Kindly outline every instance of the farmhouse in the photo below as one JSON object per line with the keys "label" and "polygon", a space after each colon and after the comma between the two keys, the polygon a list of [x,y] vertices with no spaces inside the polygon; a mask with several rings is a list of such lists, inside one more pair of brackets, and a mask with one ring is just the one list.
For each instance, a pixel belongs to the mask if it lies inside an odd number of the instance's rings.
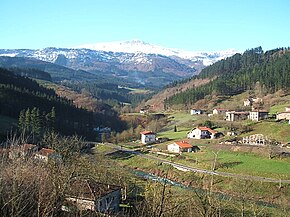
{"label": "farmhouse", "polygon": [[197,127],[193,129],[189,132],[188,131],[187,138],[204,139],[212,139],[216,138],[216,134],[218,133],[210,128],[206,127]]}
{"label": "farmhouse", "polygon": [[285,112],[281,112],[277,114],[276,119],[279,120],[289,120],[290,122],[290,106],[289,106],[285,108]]}
{"label": "farmhouse", "polygon": [[246,120],[248,118],[249,112],[239,112],[233,111],[230,111],[226,112],[226,119],[227,121],[231,121]]}
{"label": "farmhouse", "polygon": [[189,152],[197,151],[197,149],[200,149],[196,146],[194,146],[185,141],[177,141],[173,143],[168,145],[167,148],[168,151],[176,153]]}
{"label": "farmhouse", "polygon": [[190,114],[193,115],[198,115],[202,114],[202,110],[193,108],[193,109],[190,110]]}
{"label": "farmhouse", "polygon": [[119,207],[121,199],[121,187],[97,182],[93,180],[90,179],[86,180],[73,180],[70,185],[70,187],[66,195],[66,202],[72,202],[78,209],[83,210],[89,210],[104,213],[115,213],[119,211]]}
{"label": "farmhouse", "polygon": [[267,118],[268,116],[268,112],[263,110],[253,110],[255,111],[250,111],[249,115],[249,119],[253,121],[259,121]]}
{"label": "farmhouse", "polygon": [[151,131],[144,131],[140,133],[141,135],[141,143],[143,144],[147,144],[154,143],[156,140],[156,134]]}

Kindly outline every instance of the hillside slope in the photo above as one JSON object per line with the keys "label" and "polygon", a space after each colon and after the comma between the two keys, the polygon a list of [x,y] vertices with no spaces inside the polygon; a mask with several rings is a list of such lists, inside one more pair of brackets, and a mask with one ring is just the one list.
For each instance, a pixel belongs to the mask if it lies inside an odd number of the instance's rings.
{"label": "hillside slope", "polygon": [[180,93],[177,93],[165,100],[165,106],[169,107],[181,105],[184,107],[190,106],[194,104],[199,100],[203,99],[207,96],[230,96],[242,93],[248,90],[259,89],[261,94],[272,93],[281,90],[289,91],[290,87],[290,49],[275,49],[264,53],[261,47],[249,50],[247,50],[242,54],[237,54],[224,60],[222,60],[202,70],[202,71],[198,77],[199,79],[206,78],[208,79],[217,78],[204,85],[192,88]]}
{"label": "hillside slope", "polygon": [[116,113],[109,106],[103,111],[93,112],[79,108],[73,105],[72,101],[57,95],[54,90],[45,88],[37,83],[36,81],[13,74],[13,72],[0,68],[0,115],[16,119],[20,116],[21,111],[35,108],[39,109],[39,115],[44,118],[54,107],[56,115],[54,127],[57,132],[66,135],[71,135],[76,134],[84,136],[88,138],[95,138],[95,134],[92,129],[98,126],[107,126],[117,131],[122,130],[125,125],[118,117]]}
{"label": "hillside slope", "polygon": [[152,98],[145,102],[146,103],[140,106],[149,106],[150,108],[150,110],[157,112],[161,111],[166,110],[165,104],[164,103],[168,98],[172,97],[177,94],[187,91],[189,89],[195,88],[209,83],[210,81],[214,79],[215,78],[209,79],[206,78],[202,79],[195,78],[188,81],[187,82],[172,86],[173,87],[168,87],[164,89],[152,97]]}

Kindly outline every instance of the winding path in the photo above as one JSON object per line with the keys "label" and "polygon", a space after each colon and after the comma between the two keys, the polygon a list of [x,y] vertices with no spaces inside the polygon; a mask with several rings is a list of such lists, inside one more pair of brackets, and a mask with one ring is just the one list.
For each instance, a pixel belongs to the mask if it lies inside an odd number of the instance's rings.
{"label": "winding path", "polygon": [[211,175],[215,175],[219,176],[236,178],[248,180],[260,181],[264,182],[281,183],[290,183],[290,180],[284,180],[271,178],[265,177],[247,175],[241,174],[231,173],[216,171],[209,170],[197,168],[178,163],[174,163],[168,160],[164,159],[154,156],[142,153],[138,151],[129,149],[109,143],[106,143],[107,146],[109,146],[114,149],[120,151],[128,152],[130,153],[144,158],[151,159],[170,165],[177,168],[189,171]]}

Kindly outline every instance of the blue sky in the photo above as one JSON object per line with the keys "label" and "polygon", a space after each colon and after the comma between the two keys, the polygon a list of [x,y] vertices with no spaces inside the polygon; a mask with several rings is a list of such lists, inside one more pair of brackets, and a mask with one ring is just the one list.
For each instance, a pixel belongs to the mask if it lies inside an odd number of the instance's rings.
{"label": "blue sky", "polygon": [[1,30],[0,49],[17,48],[43,48],[52,46],[61,47],[74,47],[81,44],[138,39],[154,44],[172,48],[176,48],[193,51],[215,51],[233,48],[241,51],[261,45],[265,51],[266,50],[278,47],[290,46],[290,0],[174,0],[49,0],[45,1],[37,0],[0,0],[0,12],[1,16],[0,23]]}

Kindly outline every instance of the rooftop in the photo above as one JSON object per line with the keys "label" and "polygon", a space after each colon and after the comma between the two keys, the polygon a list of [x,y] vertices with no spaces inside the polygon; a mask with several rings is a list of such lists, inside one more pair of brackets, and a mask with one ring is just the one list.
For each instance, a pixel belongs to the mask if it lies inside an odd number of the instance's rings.
{"label": "rooftop", "polygon": [[151,131],[144,131],[139,134],[147,135],[154,134],[156,134]]}
{"label": "rooftop", "polygon": [[193,146],[187,142],[185,141],[176,141],[175,144],[177,144],[179,147],[184,148],[192,148]]}
{"label": "rooftop", "polygon": [[97,198],[99,198],[121,189],[121,187],[114,185],[106,184],[97,182],[91,179],[78,179],[72,181],[70,187],[68,191],[68,195],[75,197],[86,199],[94,200]]}
{"label": "rooftop", "polygon": [[216,134],[217,132],[217,131],[210,129],[212,128],[204,127],[197,127],[197,129],[204,131],[208,131],[213,134]]}

